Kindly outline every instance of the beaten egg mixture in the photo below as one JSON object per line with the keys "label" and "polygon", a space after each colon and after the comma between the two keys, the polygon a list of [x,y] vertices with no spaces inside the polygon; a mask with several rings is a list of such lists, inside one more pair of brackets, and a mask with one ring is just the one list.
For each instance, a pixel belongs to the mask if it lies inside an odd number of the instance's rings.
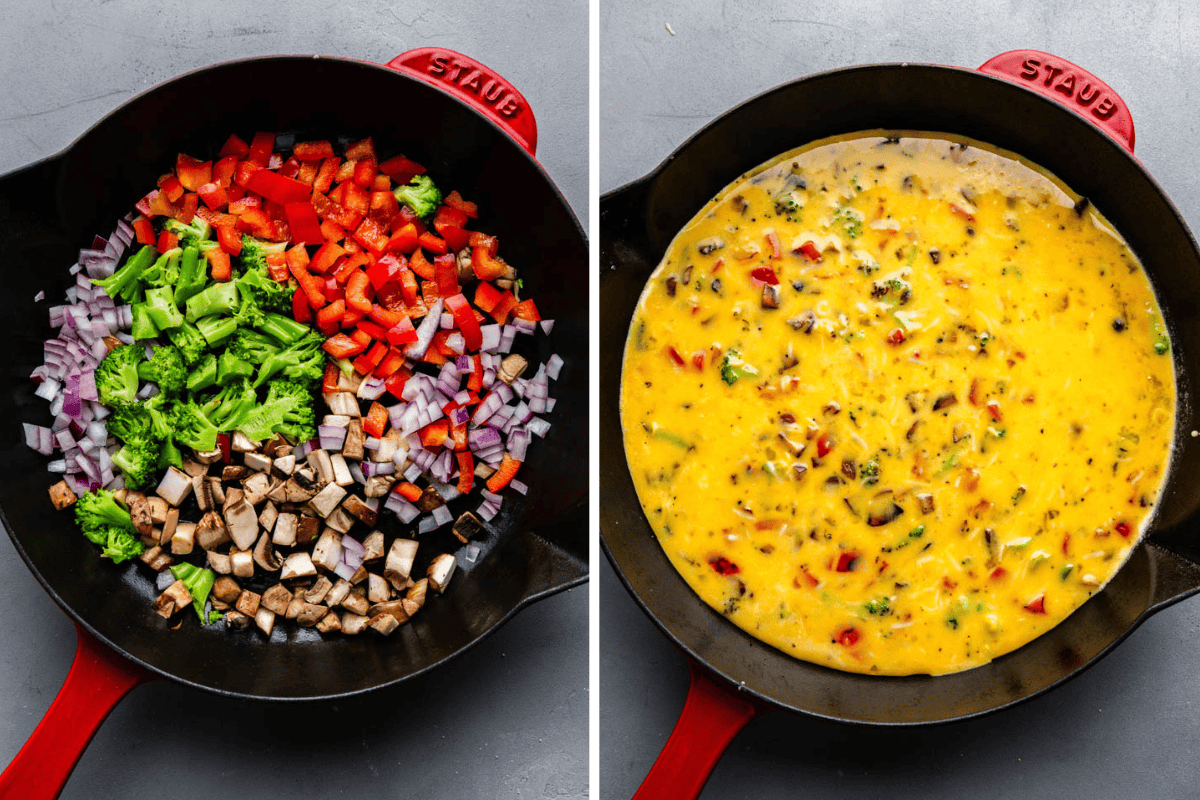
{"label": "beaten egg mixture", "polygon": [[942,674],[975,667],[1023,645],[1062,621],[1109,580],[1133,549],[1164,481],[1174,428],[1175,384],[1170,344],[1149,279],[1124,241],[1088,203],[1040,168],[987,145],[941,134],[871,132],[817,142],[777,158],[732,183],[679,233],[650,279],[632,320],[623,366],[621,407],[627,459],[645,513],[672,564],[703,600],[748,633],[797,658],[843,670],[887,675]]}

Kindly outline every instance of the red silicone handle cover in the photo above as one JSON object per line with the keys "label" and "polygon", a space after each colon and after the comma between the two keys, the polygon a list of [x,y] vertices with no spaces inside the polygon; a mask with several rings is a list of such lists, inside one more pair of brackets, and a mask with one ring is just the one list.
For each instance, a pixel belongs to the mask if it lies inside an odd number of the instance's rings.
{"label": "red silicone handle cover", "polygon": [[510,83],[497,73],[476,60],[448,49],[427,47],[411,50],[392,59],[386,66],[424,81],[470,104],[502,129],[531,155],[535,155],[537,140],[537,127],[534,115],[523,95]]}
{"label": "red silicone handle cover", "polygon": [[716,764],[735,735],[752,720],[772,709],[718,682],[694,663],[689,662],[691,676],[688,695],[676,726],[644,781],[635,795],[633,800],[693,800],[698,797]]}
{"label": "red silicone handle cover", "polygon": [[1106,132],[1130,152],[1134,151],[1135,135],[1134,124],[1128,107],[1113,89],[1091,73],[1065,60],[1045,52],[1030,50],[1013,50],[994,57],[979,67],[979,71],[1023,85],[1055,101],[1085,118]]}
{"label": "red silicone handle cover", "polygon": [[67,677],[57,696],[26,743],[0,777],[0,800],[53,800],[58,797],[80,757],[101,724],[118,702],[134,687],[157,677],[113,652],[82,628],[77,627],[78,643],[76,655]]}

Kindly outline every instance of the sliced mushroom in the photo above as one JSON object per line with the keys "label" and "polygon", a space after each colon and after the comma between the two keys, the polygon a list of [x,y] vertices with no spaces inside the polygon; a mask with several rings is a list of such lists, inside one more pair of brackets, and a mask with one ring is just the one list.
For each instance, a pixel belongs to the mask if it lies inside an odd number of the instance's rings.
{"label": "sliced mushroom", "polygon": [[353,587],[345,599],[342,600],[341,606],[357,614],[367,614],[370,605],[366,597],[366,593],[364,587]]}
{"label": "sliced mushroom", "polygon": [[210,510],[203,515],[195,530],[195,541],[203,550],[212,550],[231,540],[224,520],[217,512]]}
{"label": "sliced mushroom", "polygon": [[892,490],[885,490],[876,494],[870,502],[868,510],[868,525],[875,527],[881,526],[891,522],[903,513],[903,509],[894,502]]}
{"label": "sliced mushroom", "polygon": [[56,510],[60,511],[68,507],[76,502],[78,498],[74,491],[69,487],[65,480],[62,480],[50,487],[49,492],[50,499]]}
{"label": "sliced mushroom", "polygon": [[248,629],[252,618],[236,610],[230,610],[225,614],[224,619],[227,629],[240,631]]}
{"label": "sliced mushroom", "polygon": [[428,578],[423,578],[410,587],[407,592],[406,599],[416,604],[418,608],[424,605],[426,598],[428,586]]}
{"label": "sliced mushroom", "polygon": [[248,590],[242,590],[235,602],[236,609],[242,613],[252,617],[256,615],[261,603],[261,595],[255,592]]}
{"label": "sliced mushroom", "polygon": [[325,576],[320,576],[314,584],[304,592],[304,597],[307,602],[314,603],[322,603],[326,598],[333,585],[331,581]]}
{"label": "sliced mushroom", "polygon": [[166,521],[167,515],[170,507],[164,499],[158,496],[148,496],[145,499],[148,506],[151,518],[155,525],[163,525]]}
{"label": "sliced mushroom", "polygon": [[331,412],[334,414],[343,415],[354,417],[361,417],[361,410],[359,406],[358,400],[354,393],[350,392],[336,392],[326,397],[327,402]]}
{"label": "sliced mushroom", "polygon": [[275,437],[264,442],[260,448],[264,455],[273,459],[283,455],[290,454],[291,450],[291,446],[281,435],[276,435]]}
{"label": "sliced mushroom", "polygon": [[349,594],[352,588],[350,582],[344,579],[339,579],[328,592],[324,600],[325,604],[331,607],[339,605],[344,601]]}
{"label": "sliced mushroom", "polygon": [[296,537],[296,545],[303,545],[307,544],[315,539],[319,530],[319,521],[316,517],[308,515],[301,515],[298,519]]}
{"label": "sliced mushroom", "polygon": [[171,552],[176,555],[184,555],[189,554],[194,550],[197,527],[194,523],[184,521],[176,524],[173,532],[169,540]]}
{"label": "sliced mushroom", "polygon": [[284,618],[291,620],[297,619],[306,603],[301,596],[293,595],[284,614]]}
{"label": "sliced mushroom", "polygon": [[299,552],[289,555],[282,563],[281,580],[286,580],[313,576],[317,574],[316,568],[307,552]]}
{"label": "sliced mushroom", "polygon": [[391,595],[391,588],[387,580],[381,576],[374,573],[368,573],[367,599],[372,603],[379,603],[387,601]]}
{"label": "sliced mushroom", "polygon": [[194,452],[195,461],[202,465],[208,466],[223,458],[223,454],[220,446],[211,450],[202,452]]}
{"label": "sliced mushroom", "polygon": [[332,633],[341,631],[341,620],[338,614],[323,607],[322,608],[326,613],[317,621],[315,628],[321,633]]}
{"label": "sliced mushroom", "polygon": [[149,504],[144,495],[130,492],[129,511],[133,524],[138,533],[144,535],[150,535],[154,525]]}
{"label": "sliced mushroom", "polygon": [[248,550],[240,550],[236,549],[231,549],[229,556],[232,574],[237,577],[248,578],[253,577],[254,573],[254,562],[252,553]]}
{"label": "sliced mushroom", "polygon": [[399,592],[406,587],[419,545],[416,540],[396,539],[389,550],[385,564],[384,575]]}
{"label": "sliced mushroom", "polygon": [[313,627],[330,612],[325,606],[301,601],[299,611],[295,618],[297,623],[301,627]]}
{"label": "sliced mushroom", "polygon": [[344,456],[340,453],[331,453],[329,457],[333,472],[333,482],[339,486],[344,487],[353,485],[355,481],[349,469]]}
{"label": "sliced mushroom", "polygon": [[336,483],[329,483],[315,496],[309,501],[308,505],[318,516],[325,517],[329,516],[345,497],[348,492]]}
{"label": "sliced mushroom", "polygon": [[232,571],[232,563],[229,555],[216,552],[215,550],[209,550],[206,554],[209,568],[219,575],[229,575]]}
{"label": "sliced mushroom", "polygon": [[268,609],[260,606],[255,615],[255,624],[265,635],[270,636],[275,622],[275,613]]}
{"label": "sliced mushroom", "polygon": [[288,479],[296,469],[296,459],[294,455],[290,454],[289,455],[276,457],[273,461],[272,466],[272,471],[275,476],[282,479]]}
{"label": "sliced mushroom", "polygon": [[333,481],[334,477],[331,459],[329,452],[323,449],[318,449],[311,452],[308,459],[308,463],[315,469],[317,479],[322,485]]}
{"label": "sliced mushroom", "polygon": [[327,529],[321,536],[313,550],[312,560],[315,565],[331,572],[336,569],[340,561],[342,552],[341,535],[335,531]]}
{"label": "sliced mushroom", "polygon": [[356,517],[366,525],[372,527],[376,524],[378,515],[376,511],[370,507],[362,500],[354,495],[350,495],[343,503],[342,508],[350,514]]}
{"label": "sliced mushroom", "polygon": [[263,569],[269,572],[280,570],[283,564],[283,559],[276,553],[268,533],[264,532],[259,538],[253,550],[253,557],[256,564]]}
{"label": "sliced mushroom", "polygon": [[340,626],[343,633],[350,635],[356,635],[366,630],[370,620],[367,616],[347,611],[342,613],[340,620]]}
{"label": "sliced mushroom", "polygon": [[779,291],[777,286],[768,284],[764,284],[762,288],[761,301],[761,307],[764,309],[779,309]]}
{"label": "sliced mushroom", "polygon": [[[224,492],[224,496],[221,501],[223,511],[233,504],[245,501],[246,497],[245,492],[240,488],[235,486],[230,488]],[[221,482],[213,479],[217,484]]]}
{"label": "sliced mushroom", "polygon": [[272,542],[277,545],[288,547],[296,545],[298,518],[297,514],[287,513],[277,514],[277,517],[272,534]]}
{"label": "sliced mushroom", "polygon": [[354,518],[346,511],[344,505],[334,510],[325,520],[327,527],[338,532],[343,534],[348,532],[354,525]]}
{"label": "sliced mushroom", "polygon": [[272,483],[268,475],[260,472],[256,472],[247,477],[242,484],[245,501],[252,506],[257,506],[266,499],[272,488]]}
{"label": "sliced mushroom", "polygon": [[219,478],[214,476],[208,476],[204,479],[208,482],[211,495],[215,505],[224,505],[226,501],[226,495],[223,484]]}
{"label": "sliced mushroom", "polygon": [[363,562],[368,563],[382,558],[384,554],[385,538],[381,531],[374,531],[363,540],[363,544],[365,551],[363,557]]}
{"label": "sliced mushroom", "polygon": [[395,482],[395,475],[377,475],[367,479],[364,485],[363,495],[369,498],[382,498],[387,496]]}
{"label": "sliced mushroom", "polygon": [[139,558],[142,562],[146,564],[153,570],[160,573],[166,570],[170,565],[174,563],[174,559],[169,555],[159,546],[153,546],[146,549]]}
{"label": "sliced mushroom", "polygon": [[159,544],[164,544],[170,541],[173,537],[177,529],[179,522],[179,509],[175,508],[169,508],[160,533],[159,540]]}
{"label": "sliced mushroom", "polygon": [[352,585],[359,585],[363,583],[371,573],[366,570],[365,566],[360,565],[351,576],[349,580]]}
{"label": "sliced mushroom", "polygon": [[222,576],[215,579],[212,589],[212,596],[221,601],[232,605],[236,603],[242,592],[240,585],[233,578],[226,576]]}
{"label": "sliced mushroom", "polygon": [[402,446],[403,441],[398,428],[391,428],[384,436],[380,438],[378,447],[371,455],[371,460],[378,463],[382,463],[394,461],[395,454],[402,449],[407,454],[408,449],[406,444]]}
{"label": "sliced mushroom", "polygon": [[206,476],[202,474],[195,476],[192,480],[192,486],[197,504],[201,512],[207,512],[212,510],[214,503],[211,488]]}
{"label": "sliced mushroom", "polygon": [[[277,507],[274,502],[268,500],[259,513],[258,519],[260,526],[269,531],[273,530],[276,524],[279,515]],[[277,540],[275,544],[283,544]]]}
{"label": "sliced mushroom", "polygon": [[427,486],[423,491],[421,496],[414,504],[421,512],[429,512],[436,508],[446,504],[444,499],[433,486]]}
{"label": "sliced mushroom", "polygon": [[391,616],[399,623],[403,623],[407,621],[411,615],[405,608],[404,601],[399,599],[384,602],[380,602],[371,606],[368,612],[368,616],[373,617],[380,614],[386,614]]}
{"label": "sliced mushroom", "polygon": [[920,509],[923,514],[931,513],[934,509],[934,499],[932,493],[918,493],[917,497]]}
{"label": "sliced mushroom", "polygon": [[182,580],[175,580],[154,602],[153,607],[154,611],[164,618],[169,618],[175,613],[191,604],[193,598]]}
{"label": "sliced mushroom", "polygon": [[229,534],[236,546],[240,549],[247,550],[254,546],[258,532],[258,519],[253,507],[244,501],[230,505],[225,511],[225,521]]}
{"label": "sliced mushroom", "polygon": [[956,396],[952,393],[947,393],[937,397],[933,405],[933,410],[936,411],[953,406],[958,402]]}
{"label": "sliced mushroom", "polygon": [[453,555],[443,553],[434,558],[427,571],[427,576],[429,580],[429,586],[440,594],[445,590],[456,568],[456,560]]}
{"label": "sliced mushroom", "polygon": [[264,592],[261,599],[261,605],[269,609],[277,614],[286,614],[288,606],[291,602],[293,598],[293,594],[281,583],[271,587]]}
{"label": "sliced mushroom", "polygon": [[350,418],[341,454],[344,459],[350,459],[361,462],[364,456],[364,435],[361,418]]}

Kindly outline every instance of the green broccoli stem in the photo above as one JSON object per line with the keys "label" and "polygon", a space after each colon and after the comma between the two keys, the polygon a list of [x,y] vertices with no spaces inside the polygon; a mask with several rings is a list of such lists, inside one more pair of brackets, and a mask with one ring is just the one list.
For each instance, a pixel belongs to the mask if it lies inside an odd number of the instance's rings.
{"label": "green broccoli stem", "polygon": [[267,313],[265,322],[259,326],[258,330],[274,338],[286,346],[292,344],[312,330],[309,326],[275,313]]}
{"label": "green broccoli stem", "polygon": [[156,249],[150,246],[145,246],[127,260],[124,266],[110,277],[100,281],[92,281],[96,285],[102,287],[111,298],[115,299],[119,298],[128,302],[137,296],[138,280],[145,271],[153,265]]}
{"label": "green broccoli stem", "polygon": [[210,353],[205,355],[199,363],[188,376],[186,385],[189,390],[194,392],[217,385],[218,371],[218,359],[214,354]]}
{"label": "green broccoli stem", "polygon": [[149,310],[145,304],[132,305],[132,321],[131,334],[136,341],[154,339],[158,337],[159,331],[152,318]]}
{"label": "green broccoli stem", "polygon": [[205,317],[196,323],[197,328],[211,347],[215,348],[224,344],[238,329],[237,320],[231,317]]}
{"label": "green broccoli stem", "polygon": [[202,318],[223,314],[233,314],[237,309],[239,301],[239,296],[236,285],[231,282],[217,282],[209,286],[195,295],[188,301],[186,317],[187,321],[195,323]]}
{"label": "green broccoli stem", "polygon": [[199,248],[195,247],[188,247],[183,252],[181,264],[179,281],[174,292],[174,301],[177,305],[185,303],[201,291],[207,282],[206,267],[206,261],[200,258]]}
{"label": "green broccoli stem", "polygon": [[145,295],[146,299],[142,306],[143,312],[154,324],[159,331],[170,330],[181,326],[184,320],[183,316],[174,302],[172,289],[161,287],[146,290]]}
{"label": "green broccoli stem", "polygon": [[255,373],[254,366],[230,351],[225,351],[218,359],[218,374],[217,383],[221,385],[227,385],[239,379],[248,379],[253,377]]}

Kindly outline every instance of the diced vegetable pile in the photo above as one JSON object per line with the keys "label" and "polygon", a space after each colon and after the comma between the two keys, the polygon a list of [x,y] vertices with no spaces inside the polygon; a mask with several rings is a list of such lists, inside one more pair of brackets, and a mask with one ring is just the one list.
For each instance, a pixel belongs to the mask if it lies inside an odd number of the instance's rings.
{"label": "diced vegetable pile", "polygon": [[[64,454],[48,468],[65,476],[49,493],[57,509],[75,505],[78,527],[116,563],[137,557],[160,574],[155,611],[167,618],[191,604],[204,625],[223,618],[231,629],[255,624],[269,636],[278,614],[322,631],[391,633],[423,605],[427,586],[442,592],[459,561],[449,552],[433,557],[424,579],[414,580],[419,537],[448,524],[468,563],[481,552],[470,540],[500,511],[503,489],[528,490],[516,477],[533,436],[545,436],[551,425],[539,416],[554,410],[548,389],[564,363],[554,354],[527,379],[528,359],[511,352],[518,334],[552,330],[498,251],[497,238],[467,229],[479,210],[454,191],[444,197],[422,165],[400,155],[378,163],[371,139],[348,143],[341,158],[330,141],[301,142],[277,153],[275,133],[257,133],[248,144],[234,134],[211,162],[184,155],[111,235],[81,253],[66,303],[49,309],[59,336],[46,342],[45,363],[32,374],[55,419],[49,428],[25,423],[27,443],[44,455]],[[485,484],[477,514],[452,515],[446,503],[471,492],[479,478]],[[410,535],[391,536],[378,529],[381,507],[394,513]],[[352,537],[357,523],[373,530]]]}

